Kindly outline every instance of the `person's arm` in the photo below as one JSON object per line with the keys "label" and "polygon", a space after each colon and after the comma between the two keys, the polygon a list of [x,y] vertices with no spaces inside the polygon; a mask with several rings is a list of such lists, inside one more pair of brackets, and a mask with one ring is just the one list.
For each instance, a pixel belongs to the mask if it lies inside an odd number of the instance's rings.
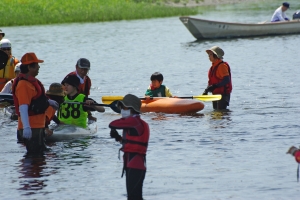
{"label": "person's arm", "polygon": [[165,93],[166,97],[172,97],[173,96],[172,93],[171,93],[169,88],[165,86]]}
{"label": "person's arm", "polygon": [[145,93],[145,97],[153,97],[153,92],[152,94],[151,86],[149,86]]}
{"label": "person's arm", "polygon": [[12,84],[11,80],[7,82],[3,88],[1,92],[2,93],[11,93]]}
{"label": "person's arm", "polygon": [[97,106],[93,105],[94,103],[96,104],[97,102],[90,98],[86,98],[84,102],[87,103],[83,106],[84,110],[89,111],[87,110],[92,111],[105,112],[105,110],[103,106]]}
{"label": "person's arm", "polygon": [[230,81],[230,76],[224,76],[222,81],[220,83],[216,84],[216,87],[222,87],[229,83]]}

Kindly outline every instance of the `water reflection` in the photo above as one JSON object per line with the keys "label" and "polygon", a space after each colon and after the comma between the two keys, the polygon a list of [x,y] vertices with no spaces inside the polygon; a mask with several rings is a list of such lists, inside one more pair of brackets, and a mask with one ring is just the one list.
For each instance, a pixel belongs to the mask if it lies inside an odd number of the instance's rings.
{"label": "water reflection", "polygon": [[42,177],[48,175],[42,172],[46,166],[45,156],[39,156],[35,157],[26,155],[23,159],[20,160],[21,163],[19,172],[21,173],[20,179],[20,183],[21,187],[20,190],[24,190],[28,191],[27,195],[34,193],[34,191],[40,190],[47,186],[45,183],[46,179],[45,181]]}

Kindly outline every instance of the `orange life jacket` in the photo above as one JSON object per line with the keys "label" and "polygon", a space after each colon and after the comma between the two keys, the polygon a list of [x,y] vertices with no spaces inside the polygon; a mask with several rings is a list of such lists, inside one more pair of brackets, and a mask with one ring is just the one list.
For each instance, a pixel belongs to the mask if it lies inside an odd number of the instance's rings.
{"label": "orange life jacket", "polygon": [[229,64],[226,62],[221,61],[218,65],[214,67],[212,66],[209,71],[208,73],[209,81],[209,85],[217,84],[221,82],[222,80],[223,79],[219,79],[216,75],[216,72],[220,64],[224,63],[228,68],[229,73],[230,81],[229,83],[222,87],[217,87],[219,88],[214,89],[213,94],[230,94],[232,90],[231,72]]}

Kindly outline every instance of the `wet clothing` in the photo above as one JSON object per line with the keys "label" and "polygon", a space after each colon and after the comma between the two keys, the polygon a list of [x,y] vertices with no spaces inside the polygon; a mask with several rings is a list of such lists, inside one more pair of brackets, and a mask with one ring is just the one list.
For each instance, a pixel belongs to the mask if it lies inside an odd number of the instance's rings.
{"label": "wet clothing", "polygon": [[222,95],[222,99],[218,101],[214,101],[212,102],[214,110],[215,109],[226,109],[229,105],[230,99],[230,95],[232,91],[231,71],[228,63],[224,62],[220,59],[219,59],[213,63],[208,73],[208,85],[216,85],[216,87],[212,92],[212,94],[220,94]]}
{"label": "wet clothing", "polygon": [[285,13],[285,12],[282,11],[282,6],[280,6],[280,7],[276,9],[271,19],[271,23],[272,22],[284,21],[289,20]]}
{"label": "wet clothing", "polygon": [[24,142],[26,146],[27,152],[27,153],[32,154],[42,154],[44,150],[46,150],[47,149],[45,143],[45,137],[44,128],[32,128],[32,136],[30,140],[23,138],[23,129],[18,130],[17,135],[19,143],[20,142]]}
{"label": "wet clothing", "polygon": [[4,67],[5,68],[0,70],[0,90],[1,92],[3,88],[7,82],[15,77],[15,74],[14,69],[16,64],[19,63],[19,60],[12,56],[11,55],[9,59],[7,63],[8,64]]}
{"label": "wet clothing", "polygon": [[76,75],[80,80],[80,84],[78,89],[78,93],[79,93],[83,94],[87,96],[90,95],[91,81],[91,79],[87,76],[85,76],[83,80],[77,73],[77,71],[75,71],[70,73],[66,76],[71,75]]}
{"label": "wet clothing", "polygon": [[109,124],[109,128],[114,129],[123,129],[122,142],[122,147],[120,150],[124,152],[123,159],[124,162],[123,173],[125,169],[126,177],[126,184],[128,199],[142,199],[142,189],[146,171],[146,151],[147,151],[150,132],[148,124],[140,118],[140,115],[135,115],[127,118],[123,118],[113,121]]}
{"label": "wet clothing", "polygon": [[162,85],[158,88],[153,88],[151,84],[146,91],[145,96],[156,97],[172,97],[172,93],[170,92],[169,88],[164,85]]}

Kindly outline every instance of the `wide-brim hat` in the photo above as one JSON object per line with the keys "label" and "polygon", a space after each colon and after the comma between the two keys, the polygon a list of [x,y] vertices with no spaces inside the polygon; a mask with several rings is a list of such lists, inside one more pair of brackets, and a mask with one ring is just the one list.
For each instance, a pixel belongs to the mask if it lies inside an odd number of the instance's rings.
{"label": "wide-brim hat", "polygon": [[140,109],[141,107],[141,100],[137,97],[136,96],[131,94],[128,94],[124,96],[123,100],[120,100],[118,103],[118,105],[122,104],[124,107],[131,108],[138,113],[141,113]]}
{"label": "wide-brim hat", "polygon": [[68,75],[62,82],[62,84],[65,84],[66,83],[75,87],[78,89],[80,84],[80,79],[76,76],[78,75]]}
{"label": "wide-brim hat", "polygon": [[224,52],[221,48],[217,46],[214,46],[209,49],[205,51],[207,52],[207,53],[211,51],[212,52],[220,59],[223,59],[224,53]]}
{"label": "wide-brim hat", "polygon": [[49,88],[49,90],[47,90],[46,94],[49,95],[61,96],[65,96],[62,85],[59,83],[52,83]]}

